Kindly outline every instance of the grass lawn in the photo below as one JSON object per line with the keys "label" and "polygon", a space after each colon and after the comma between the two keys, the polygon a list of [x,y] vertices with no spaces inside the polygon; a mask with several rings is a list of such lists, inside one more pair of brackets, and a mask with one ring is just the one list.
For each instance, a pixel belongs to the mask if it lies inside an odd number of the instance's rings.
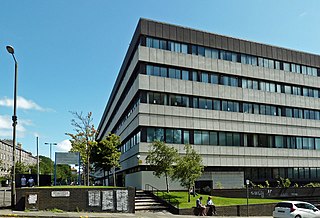
{"label": "grass lawn", "polygon": [[[170,192],[169,194],[165,192],[165,197],[176,198],[179,202],[179,207],[180,209],[185,208],[190,208],[195,206],[196,199],[197,199],[201,196],[203,197],[202,203],[205,203],[209,195],[200,195],[196,196],[197,197],[190,196],[190,202],[188,202],[188,192]],[[247,199],[245,198],[228,198],[224,197],[212,196],[213,198],[212,199],[215,205],[218,206],[222,206],[241,205],[246,205],[247,203]],[[270,199],[249,199],[249,204],[273,203],[277,203],[278,202],[282,200]],[[162,193],[159,193],[159,197],[163,197]]]}

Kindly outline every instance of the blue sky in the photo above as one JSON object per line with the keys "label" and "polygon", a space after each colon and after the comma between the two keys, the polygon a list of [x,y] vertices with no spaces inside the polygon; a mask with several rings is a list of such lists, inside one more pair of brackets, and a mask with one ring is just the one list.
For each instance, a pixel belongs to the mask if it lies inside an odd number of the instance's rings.
{"label": "blue sky", "polygon": [[41,155],[49,156],[49,147],[43,144],[47,142],[55,142],[59,145],[53,147],[53,151],[64,151],[68,146],[66,132],[74,132],[70,122],[72,116],[68,111],[74,111],[86,113],[92,111],[95,125],[97,127],[134,31],[140,17],[152,19],[225,35],[312,53],[320,54],[320,31],[318,27],[320,22],[320,1],[314,0],[305,1],[301,0],[193,0],[89,0],[46,0],[1,0],[0,5],[0,139],[12,138],[12,109],[14,63],[12,58],[5,49],[6,45],[11,45],[15,48],[15,52],[19,65],[18,88],[18,110],[17,141],[21,143],[26,150],[36,154],[36,136],[39,136],[40,147],[39,151]]}

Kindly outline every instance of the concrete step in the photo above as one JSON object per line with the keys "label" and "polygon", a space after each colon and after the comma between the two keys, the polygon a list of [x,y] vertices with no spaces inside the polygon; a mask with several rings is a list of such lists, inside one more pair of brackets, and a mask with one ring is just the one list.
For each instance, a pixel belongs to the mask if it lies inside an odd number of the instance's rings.
{"label": "concrete step", "polygon": [[135,210],[145,210],[147,211],[154,210],[152,211],[157,210],[167,210],[168,208],[162,205],[156,205],[154,206],[135,206]]}
{"label": "concrete step", "polygon": [[149,199],[135,199],[135,202],[156,202],[158,201],[152,198]]}
{"label": "concrete step", "polygon": [[162,203],[158,202],[137,202],[136,201],[135,206],[140,206],[144,205],[148,206],[157,205],[162,205]]}

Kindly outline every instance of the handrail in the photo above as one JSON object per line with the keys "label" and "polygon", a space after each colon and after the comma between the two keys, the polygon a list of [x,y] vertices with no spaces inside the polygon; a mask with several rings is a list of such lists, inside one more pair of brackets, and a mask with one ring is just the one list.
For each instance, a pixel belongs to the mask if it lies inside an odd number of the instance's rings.
{"label": "handrail", "polygon": [[[150,191],[155,195],[163,200],[168,203],[175,206],[178,210],[179,209],[179,205],[180,203],[178,199],[169,195],[166,195],[166,192],[162,191],[161,191],[155,187],[149,184],[145,184],[145,189],[146,191]],[[162,194],[162,197],[159,195]],[[151,190],[148,189],[150,188]],[[157,194],[154,194],[155,193]]]}

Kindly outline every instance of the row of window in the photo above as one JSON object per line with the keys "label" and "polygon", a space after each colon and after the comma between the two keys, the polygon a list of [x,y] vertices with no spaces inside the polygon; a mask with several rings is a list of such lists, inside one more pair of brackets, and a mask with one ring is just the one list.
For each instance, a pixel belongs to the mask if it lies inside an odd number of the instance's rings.
{"label": "row of window", "polygon": [[306,87],[295,85],[283,84],[262,80],[250,79],[248,78],[232,76],[215,73],[200,71],[190,71],[183,69],[174,68],[161,66],[150,65],[146,65],[146,74],[148,75],[164,77],[178,79],[195,81],[207,83],[224,85],[229,86],[245,88],[264,91],[282,93],[310,97],[320,98],[320,93],[319,89]]}
{"label": "row of window", "polygon": [[133,103],[130,104],[128,108],[124,113],[118,122],[118,123],[115,129],[117,131],[122,127],[125,122],[131,115],[135,109],[136,109],[140,102],[140,99],[136,97],[133,99]]}
{"label": "row of window", "polygon": [[251,103],[232,101],[216,99],[209,98],[195,97],[188,96],[182,95],[169,94],[157,92],[141,92],[141,103],[164,105],[184,107],[197,108],[202,109],[224,111],[245,113],[278,116],[306,119],[320,120],[320,111],[318,110],[305,109],[288,107],[271,105]]}
{"label": "row of window", "polygon": [[216,131],[192,130],[179,129],[163,128],[158,128],[148,127],[142,129],[141,138],[142,142],[152,142],[156,140],[163,141],[167,143],[178,144],[212,145],[225,146],[259,147],[276,148],[300,149],[315,150],[320,150],[320,138],[311,137],[289,136],[276,135],[258,134],[253,134],[233,132]]}
{"label": "row of window", "polygon": [[140,132],[137,132],[137,133],[133,135],[133,136],[129,138],[125,141],[123,141],[121,147],[120,145],[120,149],[121,153],[124,153],[131,149],[133,147],[137,145],[141,141],[140,136]]}
{"label": "row of window", "polygon": [[181,43],[165,40],[153,38],[149,38],[149,36],[146,40],[146,46],[149,47],[159,49],[167,50],[169,51],[181,53],[188,54],[188,45],[183,43]]}
{"label": "row of window", "polygon": [[264,181],[272,179],[286,178],[293,179],[315,179],[320,178],[320,168],[304,168],[300,167],[298,168],[246,168],[244,172],[245,172],[245,178],[247,178],[252,181],[258,181],[256,180]]}
{"label": "row of window", "polygon": [[181,43],[165,40],[150,37],[146,37],[146,46],[148,47],[167,50],[181,53],[190,54],[201,56],[214,59],[219,59],[224,60],[257,66],[287,71],[289,72],[300,73],[307,75],[316,76],[320,76],[320,71],[316,68],[293,63],[290,63],[264,58],[233,52],[217,49],[210,48],[196,45],[189,45],[191,49],[188,49],[188,44]]}

